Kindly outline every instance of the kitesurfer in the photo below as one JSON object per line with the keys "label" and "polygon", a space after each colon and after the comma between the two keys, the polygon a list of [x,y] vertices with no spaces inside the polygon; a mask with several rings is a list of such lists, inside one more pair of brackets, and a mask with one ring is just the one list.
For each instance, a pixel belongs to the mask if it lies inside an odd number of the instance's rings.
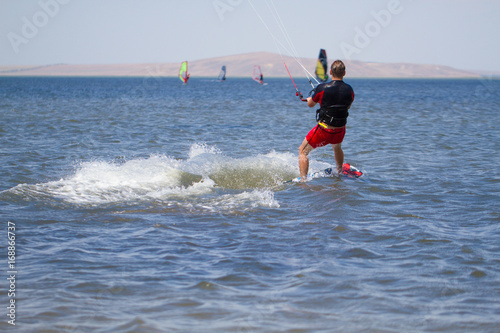
{"label": "kitesurfer", "polygon": [[345,127],[349,109],[354,99],[354,92],[351,86],[342,81],[346,72],[344,63],[340,60],[336,60],[331,64],[330,75],[333,77],[331,82],[319,84],[313,91],[313,94],[307,98],[307,106],[314,107],[318,102],[321,108],[317,110],[317,118],[318,124],[310,130],[299,148],[299,162],[300,176],[302,181],[306,181],[309,167],[309,162],[308,155],[313,149],[327,145],[332,143],[337,171],[340,175],[342,171],[344,156],[341,146],[346,131]]}

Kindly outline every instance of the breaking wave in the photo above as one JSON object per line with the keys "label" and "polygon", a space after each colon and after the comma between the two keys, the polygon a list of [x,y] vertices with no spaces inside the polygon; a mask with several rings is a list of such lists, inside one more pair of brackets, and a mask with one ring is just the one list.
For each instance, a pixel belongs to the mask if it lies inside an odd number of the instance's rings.
{"label": "breaking wave", "polygon": [[274,197],[275,191],[286,181],[298,176],[297,157],[290,153],[280,153],[273,151],[266,154],[241,158],[226,157],[218,148],[202,144],[192,144],[187,159],[177,159],[163,155],[152,155],[146,158],[138,158],[126,161],[100,161],[82,162],[76,165],[73,173],[59,180],[36,184],[21,184],[1,194],[29,200],[45,201],[82,206],[123,205],[133,205],[143,203],[160,206],[176,206],[184,208],[201,208],[205,211],[247,210],[259,207],[278,208],[279,204]]}

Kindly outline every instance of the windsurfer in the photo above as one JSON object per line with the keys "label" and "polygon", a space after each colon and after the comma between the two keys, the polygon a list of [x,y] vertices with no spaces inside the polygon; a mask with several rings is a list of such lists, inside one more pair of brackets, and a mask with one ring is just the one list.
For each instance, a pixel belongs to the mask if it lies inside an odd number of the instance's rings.
{"label": "windsurfer", "polygon": [[187,84],[188,79],[190,78],[190,74],[188,72],[188,63],[189,62],[185,61],[181,63],[181,66],[179,70],[179,78],[184,82],[182,83]]}
{"label": "windsurfer", "polygon": [[307,98],[307,105],[312,108],[319,102],[320,108],[317,112],[317,116],[318,124],[310,130],[299,148],[299,162],[300,176],[302,181],[306,181],[309,168],[309,162],[308,155],[313,149],[327,145],[332,144],[338,174],[342,172],[344,156],[341,144],[345,135],[345,127],[349,109],[354,99],[354,92],[351,86],[343,82],[343,78],[345,75],[345,65],[341,60],[337,60],[332,63],[330,71],[332,78],[331,82],[319,84],[314,90],[312,96]]}
{"label": "windsurfer", "polygon": [[317,78],[322,82],[326,82],[328,79],[327,71],[328,69],[328,64],[326,50],[322,49],[320,49],[320,51],[317,62],[315,73]]}

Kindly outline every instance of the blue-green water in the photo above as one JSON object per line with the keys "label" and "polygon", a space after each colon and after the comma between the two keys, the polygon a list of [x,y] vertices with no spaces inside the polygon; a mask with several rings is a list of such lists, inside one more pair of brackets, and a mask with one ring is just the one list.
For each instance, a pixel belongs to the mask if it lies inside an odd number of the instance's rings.
{"label": "blue-green water", "polygon": [[[346,161],[365,172],[361,179],[322,178],[303,184],[285,182],[298,176],[298,148],[314,121],[314,111],[296,98],[290,79],[269,79],[264,87],[248,79],[228,79],[225,83],[193,77],[185,87],[178,79],[136,78],[0,78],[0,209],[3,228],[0,233],[4,246],[1,305],[5,309],[0,329],[24,332],[498,332],[500,325],[500,156],[500,80],[367,80],[346,78],[356,93],[343,146]],[[16,223],[16,328],[8,323],[8,283],[7,222]],[[332,165],[333,149],[324,146],[310,154],[312,172]],[[303,92],[308,92],[307,83],[300,82]]]}

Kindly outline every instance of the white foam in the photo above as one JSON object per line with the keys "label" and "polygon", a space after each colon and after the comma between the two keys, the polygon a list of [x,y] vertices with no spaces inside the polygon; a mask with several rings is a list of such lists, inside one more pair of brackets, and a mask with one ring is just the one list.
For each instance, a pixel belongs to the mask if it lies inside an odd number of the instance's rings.
{"label": "white foam", "polygon": [[280,204],[274,197],[276,186],[298,176],[297,156],[287,152],[272,152],[241,158],[225,157],[217,147],[196,143],[191,146],[188,159],[183,160],[161,155],[153,155],[147,158],[138,158],[125,161],[95,161],[79,163],[75,168],[75,172],[59,180],[35,185],[23,184],[16,187],[10,191],[29,199],[44,200],[48,197],[71,204],[84,205],[132,204],[146,202],[169,206],[197,207],[206,211],[235,211],[259,208],[279,208]]}
{"label": "white foam", "polygon": [[135,159],[122,163],[99,161],[80,163],[72,176],[55,181],[31,186],[28,190],[45,193],[69,203],[82,204],[103,204],[140,201],[165,198],[174,195],[178,197],[197,195],[208,193],[213,186],[213,182],[202,180],[201,176],[189,174],[181,170],[182,163],[168,157],[156,155],[146,159]]}
{"label": "white foam", "polygon": [[236,194],[225,194],[215,198],[205,203],[199,207],[213,212],[242,212],[251,210],[257,208],[279,208],[280,206],[279,202],[275,199],[274,194],[271,190],[255,190],[253,191],[246,191]]}
{"label": "white foam", "polygon": [[218,148],[214,146],[210,146],[205,143],[195,143],[190,147],[189,156],[190,159],[202,154],[207,154],[220,155],[223,153]]}

